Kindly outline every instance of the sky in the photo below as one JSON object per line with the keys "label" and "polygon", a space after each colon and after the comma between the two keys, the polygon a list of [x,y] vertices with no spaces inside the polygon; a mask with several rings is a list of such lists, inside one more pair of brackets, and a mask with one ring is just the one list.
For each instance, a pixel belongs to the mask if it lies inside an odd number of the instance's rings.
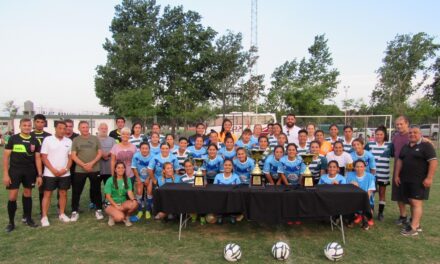
{"label": "sky", "polygon": [[[47,110],[82,113],[108,112],[101,106],[94,90],[95,67],[106,63],[106,54],[102,47],[106,38],[111,38],[109,26],[114,15],[114,7],[121,1],[103,0],[51,1],[45,0],[33,1],[29,0],[15,1],[0,0],[0,75],[1,105],[8,100],[14,100],[20,107],[26,99],[33,101],[36,107],[43,107]],[[307,56],[307,48],[313,44],[314,36],[325,33],[335,66],[340,71],[338,93],[334,99],[339,105],[345,96],[344,86],[349,86],[348,98],[363,98],[366,103],[377,81],[376,70],[381,66],[386,46],[397,34],[416,33],[422,31],[434,36],[439,43],[440,26],[440,1],[378,0],[361,1],[349,0],[328,1],[322,0],[295,1],[291,0],[258,0],[258,44],[259,50],[258,73],[265,75],[266,84],[270,86],[270,77],[274,69],[286,61]],[[202,23],[223,35],[227,30],[243,33],[243,45],[246,50],[250,47],[251,24],[251,0],[225,0],[221,1],[191,0],[157,0],[161,7],[181,5],[187,10],[197,11],[202,17]]]}

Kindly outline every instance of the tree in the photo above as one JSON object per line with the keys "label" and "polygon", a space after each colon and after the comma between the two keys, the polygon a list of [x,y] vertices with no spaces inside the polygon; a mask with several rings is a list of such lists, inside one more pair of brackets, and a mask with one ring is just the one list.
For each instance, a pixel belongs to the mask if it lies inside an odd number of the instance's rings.
{"label": "tree", "polygon": [[[428,76],[426,63],[429,59],[434,57],[436,51],[440,46],[434,43],[434,38],[422,32],[415,34],[411,34],[397,35],[392,41],[388,43],[383,61],[383,65],[377,70],[379,81],[372,93],[371,98],[373,106],[388,110],[396,115],[405,113],[408,98],[415,93],[426,80]],[[423,75],[421,81],[417,82],[416,79],[419,73]]]}
{"label": "tree", "polygon": [[9,100],[4,103],[4,106],[3,111],[8,112],[8,113],[10,117],[14,117],[17,113],[19,108],[14,102],[14,100]]}
{"label": "tree", "polygon": [[308,50],[311,58],[304,58],[299,62],[295,59],[291,61],[287,61],[282,65],[275,69],[272,75],[271,87],[267,97],[266,105],[271,112],[270,108],[278,111],[288,110],[293,111],[297,114],[325,114],[326,107],[323,107],[325,100],[331,100],[336,94],[336,89],[339,82],[337,79],[339,75],[339,71],[333,67],[333,61],[327,43],[328,41],[323,34],[315,37],[313,45]]}
{"label": "tree", "polygon": [[440,57],[438,57],[432,67],[432,68],[434,72],[434,80],[432,84],[428,85],[425,89],[427,93],[427,97],[435,106],[440,107]]}
{"label": "tree", "polygon": [[[186,116],[196,108],[201,107],[210,100],[216,100],[219,94],[219,83],[227,76],[235,73],[241,68],[235,65],[241,61],[241,35],[228,34],[225,38],[220,37],[215,45],[217,33],[211,27],[204,27],[201,23],[201,17],[198,13],[191,11],[184,11],[182,6],[173,7],[167,6],[163,9],[163,14],[159,15],[160,7],[152,0],[144,0],[134,1],[124,0],[121,5],[116,6],[116,13],[111,26],[112,40],[107,39],[103,48],[108,52],[106,65],[97,67],[97,75],[95,79],[95,90],[103,105],[108,106],[112,112],[122,115],[126,115],[125,108],[119,106],[115,99],[119,98],[121,93],[132,90],[149,89],[148,95],[152,96],[152,105],[154,111],[161,121],[169,123],[174,131],[176,125],[186,123]],[[140,108],[144,106],[134,105],[131,108]],[[225,67],[230,64],[234,66]]]}
{"label": "tree", "polygon": [[114,110],[119,113],[124,113],[125,117],[133,119],[141,119],[145,125],[149,117],[153,117],[156,113],[156,109],[154,107],[154,103],[151,89],[145,88],[137,89],[116,92],[114,96],[113,102]]}

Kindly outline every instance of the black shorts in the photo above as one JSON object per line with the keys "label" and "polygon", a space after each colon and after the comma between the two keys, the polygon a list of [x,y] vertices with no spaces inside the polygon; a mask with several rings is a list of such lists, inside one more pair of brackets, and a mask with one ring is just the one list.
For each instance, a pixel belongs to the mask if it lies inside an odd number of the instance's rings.
{"label": "black shorts", "polygon": [[409,202],[408,198],[407,198],[402,195],[403,193],[401,189],[402,189],[400,184],[398,187],[394,182],[394,178],[392,181],[392,189],[391,200],[394,201],[398,202],[402,202],[406,204],[409,204]]}
{"label": "black shorts", "polygon": [[52,177],[44,176],[43,178],[43,182],[44,190],[47,191],[54,191],[55,189],[66,190],[70,189],[71,183],[71,178],[70,176],[60,177]]}
{"label": "black shorts", "polygon": [[385,186],[385,187],[389,185],[390,185],[390,181],[384,182],[386,181],[380,181],[376,179],[376,184],[379,186]]}
{"label": "black shorts", "polygon": [[11,179],[11,184],[6,188],[10,190],[19,189],[20,185],[21,184],[22,184],[24,188],[34,188],[35,186],[37,174],[36,170],[33,168],[10,168],[9,171],[9,175]]}
{"label": "black shorts", "polygon": [[425,188],[422,183],[417,183],[401,182],[400,188],[402,197],[409,199],[424,200],[428,200],[429,196],[429,188]]}

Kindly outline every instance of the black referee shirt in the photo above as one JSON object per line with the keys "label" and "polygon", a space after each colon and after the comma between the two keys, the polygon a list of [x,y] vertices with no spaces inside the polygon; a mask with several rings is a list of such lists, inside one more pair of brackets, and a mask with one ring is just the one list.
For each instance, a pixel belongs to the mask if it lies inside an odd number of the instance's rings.
{"label": "black referee shirt", "polygon": [[417,183],[422,183],[427,176],[429,165],[429,160],[437,159],[435,150],[431,143],[427,142],[419,142],[412,147],[408,144],[404,145],[400,153],[399,158],[402,162],[402,167],[400,173],[400,178],[402,182]]}
{"label": "black referee shirt", "polygon": [[16,169],[19,168],[35,168],[35,153],[39,153],[41,146],[38,140],[34,137],[30,135],[26,137],[19,134],[15,134],[9,139],[8,143],[5,148],[6,149],[11,150],[10,161],[10,168]]}

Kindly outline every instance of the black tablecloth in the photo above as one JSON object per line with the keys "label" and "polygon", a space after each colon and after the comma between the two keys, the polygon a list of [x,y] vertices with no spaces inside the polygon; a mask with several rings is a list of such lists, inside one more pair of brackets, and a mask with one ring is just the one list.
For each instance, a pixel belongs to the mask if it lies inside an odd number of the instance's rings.
{"label": "black tablecloth", "polygon": [[210,213],[244,213],[248,219],[268,223],[281,223],[296,218],[315,218],[338,215],[370,210],[368,194],[359,188],[351,184],[343,185],[320,185],[313,189],[305,189],[300,187],[286,186],[268,186],[264,189],[252,189],[244,185],[209,185],[204,188],[195,188],[188,184],[166,184],[154,192],[154,206],[155,212],[180,213],[197,213],[201,214]]}

